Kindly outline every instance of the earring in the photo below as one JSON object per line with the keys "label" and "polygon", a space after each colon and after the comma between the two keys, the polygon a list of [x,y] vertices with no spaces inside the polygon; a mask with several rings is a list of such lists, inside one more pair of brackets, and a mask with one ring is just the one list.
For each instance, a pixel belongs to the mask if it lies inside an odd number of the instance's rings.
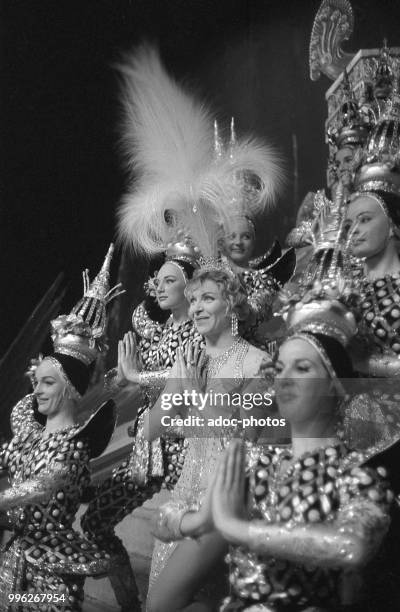
{"label": "earring", "polygon": [[238,319],[236,314],[232,312],[231,317],[231,329],[233,337],[238,335]]}

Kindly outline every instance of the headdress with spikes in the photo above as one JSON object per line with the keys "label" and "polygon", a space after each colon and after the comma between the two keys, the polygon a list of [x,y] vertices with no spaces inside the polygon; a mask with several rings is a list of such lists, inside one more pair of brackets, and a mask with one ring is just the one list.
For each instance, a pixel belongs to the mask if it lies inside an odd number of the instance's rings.
{"label": "headdress with spikes", "polygon": [[343,236],[342,228],[344,218],[342,214],[343,204],[343,185],[339,183],[334,202],[328,200],[322,192],[316,194],[314,203],[315,211],[314,220],[309,229],[309,242],[313,247],[313,253],[309,263],[302,276],[295,291],[282,290],[280,296],[283,306],[282,313],[285,317],[290,331],[295,331],[299,330],[326,334],[336,338],[342,345],[346,345],[350,338],[355,333],[356,329],[354,318],[347,311],[341,300],[347,296],[352,289],[349,281],[351,264],[350,253],[350,241]]}
{"label": "headdress with spikes", "polygon": [[375,127],[369,137],[364,151],[360,169],[356,174],[355,183],[356,189],[363,192],[373,190],[378,190],[393,194],[400,195],[400,102],[399,79],[397,74],[393,86],[392,92]]}
{"label": "headdress with spikes", "polygon": [[330,151],[330,159],[334,159],[338,148],[346,146],[364,147],[369,132],[377,122],[382,109],[392,90],[394,73],[400,64],[400,47],[388,48],[386,39],[381,49],[361,49],[356,53],[348,53],[343,50],[342,43],[351,37],[354,27],[354,14],[349,0],[322,0],[314,21],[310,43],[310,78],[316,81],[323,73],[334,81],[325,96],[328,107],[328,115],[325,126],[325,130]]}
{"label": "headdress with spikes", "polygon": [[90,283],[88,270],[83,271],[84,292],[83,296],[68,315],[61,315],[51,322],[53,346],[56,353],[73,357],[86,365],[92,363],[96,358],[99,352],[105,349],[106,327],[107,322],[106,315],[106,305],[113,299],[124,292],[119,284],[110,289],[109,284],[111,261],[115,245],[111,244],[101,269],[95,279]]}
{"label": "headdress with spikes", "polygon": [[[84,287],[84,295],[68,315],[61,315],[51,322],[51,336],[55,352],[43,358],[52,364],[63,380],[70,397],[75,400],[79,400],[86,391],[89,384],[92,370],[91,366],[100,352],[107,348],[106,341],[106,306],[113,299],[124,292],[119,284],[110,290],[109,286],[110,266],[114,248],[113,244],[111,244],[101,269],[95,279],[90,284],[88,270],[83,271]],[[42,355],[38,359],[32,360],[28,373],[33,383],[36,369],[43,359]]]}
{"label": "headdress with spikes", "polygon": [[365,112],[363,105],[358,103],[355,98],[354,93],[351,88],[347,71],[345,68],[343,75],[342,87],[343,95],[343,101],[334,123],[327,126],[327,139],[329,143],[338,149],[348,146],[354,146],[363,145],[367,139],[371,124],[371,115]]}
{"label": "headdress with spikes", "polygon": [[224,181],[225,191],[221,194],[222,202],[226,208],[226,213],[229,219],[236,216],[248,218],[254,229],[255,217],[275,204],[276,197],[283,184],[282,161],[276,151],[264,143],[252,137],[237,138],[234,119],[232,116],[230,124],[230,134],[229,139],[225,144],[220,137],[217,122],[213,125],[215,138],[214,144],[215,164],[228,179]]}
{"label": "headdress with spikes", "polygon": [[394,82],[393,59],[390,54],[390,50],[387,45],[387,39],[385,38],[379,55],[377,68],[374,77],[374,96],[376,100],[382,100],[386,101],[392,93]]}

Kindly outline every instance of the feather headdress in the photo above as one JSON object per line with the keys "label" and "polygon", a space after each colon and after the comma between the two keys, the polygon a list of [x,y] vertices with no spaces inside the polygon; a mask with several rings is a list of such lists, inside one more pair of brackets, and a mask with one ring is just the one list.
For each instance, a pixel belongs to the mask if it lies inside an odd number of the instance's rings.
{"label": "feather headdress", "polygon": [[219,178],[223,197],[229,218],[236,215],[244,215],[252,219],[270,208],[275,204],[277,196],[284,183],[281,157],[273,147],[252,136],[237,138],[235,130],[234,119],[232,118],[230,128],[230,137],[229,144],[224,144],[219,135],[217,122],[214,123],[214,148],[220,174]]}
{"label": "feather headdress", "polygon": [[158,52],[153,47],[143,46],[130,55],[120,69],[123,83],[122,96],[124,115],[122,142],[132,181],[118,211],[120,239],[134,248],[150,256],[162,251],[180,229],[190,236],[205,257],[216,256],[221,229],[232,214],[229,204],[246,197],[246,176],[257,176],[260,188],[252,199],[252,206],[256,205],[257,211],[272,201],[280,178],[279,161],[271,149],[251,139],[230,143],[230,148],[223,148],[220,155],[215,155],[213,121],[209,109],[168,75],[161,63]]}

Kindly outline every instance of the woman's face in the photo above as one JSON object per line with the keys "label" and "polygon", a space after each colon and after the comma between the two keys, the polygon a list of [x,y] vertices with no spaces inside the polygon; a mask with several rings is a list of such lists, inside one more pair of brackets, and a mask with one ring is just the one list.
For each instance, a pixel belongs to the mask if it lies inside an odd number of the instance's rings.
{"label": "woman's face", "polygon": [[162,310],[172,310],[182,305],[186,300],[184,295],[184,291],[186,284],[183,273],[175,264],[167,262],[162,266],[158,272],[155,280],[156,290],[156,298],[159,305]]}
{"label": "woman's face", "polygon": [[254,232],[250,226],[248,220],[244,218],[240,218],[232,221],[228,228],[227,234],[224,241],[226,255],[238,266],[243,266],[247,265],[253,253],[255,244],[255,239]]}
{"label": "woman's face", "polygon": [[343,147],[336,152],[335,158],[337,165],[337,173],[339,178],[342,182],[344,186],[351,186],[353,181],[354,167],[354,160],[356,149],[352,147]]}
{"label": "woman's face", "polygon": [[217,336],[231,326],[231,318],[228,312],[228,306],[226,301],[223,297],[220,287],[217,283],[207,278],[207,280],[195,287],[189,296],[189,314],[194,321],[196,327],[200,334],[206,336]]}
{"label": "woman's face", "polygon": [[360,196],[350,203],[347,209],[346,215],[345,228],[347,232],[352,232],[351,242],[353,254],[358,257],[364,257],[368,258],[373,257],[384,251],[388,243],[390,232],[390,222],[379,203],[369,196]]}
{"label": "woman's face", "polygon": [[276,364],[275,386],[276,390],[276,400],[281,414],[291,423],[304,423],[313,421],[321,416],[321,408],[332,403],[326,399],[332,397],[332,388],[331,379],[316,349],[308,342],[299,338],[288,339],[281,347]]}
{"label": "woman's face", "polygon": [[38,409],[41,414],[48,416],[53,416],[59,412],[66,396],[66,386],[65,382],[62,378],[57,369],[49,360],[44,359],[37,368],[35,374],[34,393],[38,402]]}

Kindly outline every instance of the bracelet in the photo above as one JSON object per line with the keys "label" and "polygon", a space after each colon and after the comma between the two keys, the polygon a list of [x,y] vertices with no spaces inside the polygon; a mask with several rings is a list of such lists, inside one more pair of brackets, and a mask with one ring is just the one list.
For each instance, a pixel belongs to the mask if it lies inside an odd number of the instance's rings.
{"label": "bracelet", "polygon": [[169,370],[158,370],[160,371],[155,371],[139,372],[139,386],[147,388],[162,388],[167,380],[169,374]]}
{"label": "bracelet", "polygon": [[170,501],[162,505],[159,509],[155,527],[155,531],[154,535],[159,539],[166,542],[180,540],[184,537],[181,532],[181,524],[183,517],[189,510],[188,504],[180,501],[176,502]]}
{"label": "bracelet", "polygon": [[106,372],[104,376],[104,387],[106,391],[115,391],[116,389],[125,387],[128,383],[127,379],[123,379],[116,383],[117,375],[118,377],[118,372],[117,368],[113,368]]}

